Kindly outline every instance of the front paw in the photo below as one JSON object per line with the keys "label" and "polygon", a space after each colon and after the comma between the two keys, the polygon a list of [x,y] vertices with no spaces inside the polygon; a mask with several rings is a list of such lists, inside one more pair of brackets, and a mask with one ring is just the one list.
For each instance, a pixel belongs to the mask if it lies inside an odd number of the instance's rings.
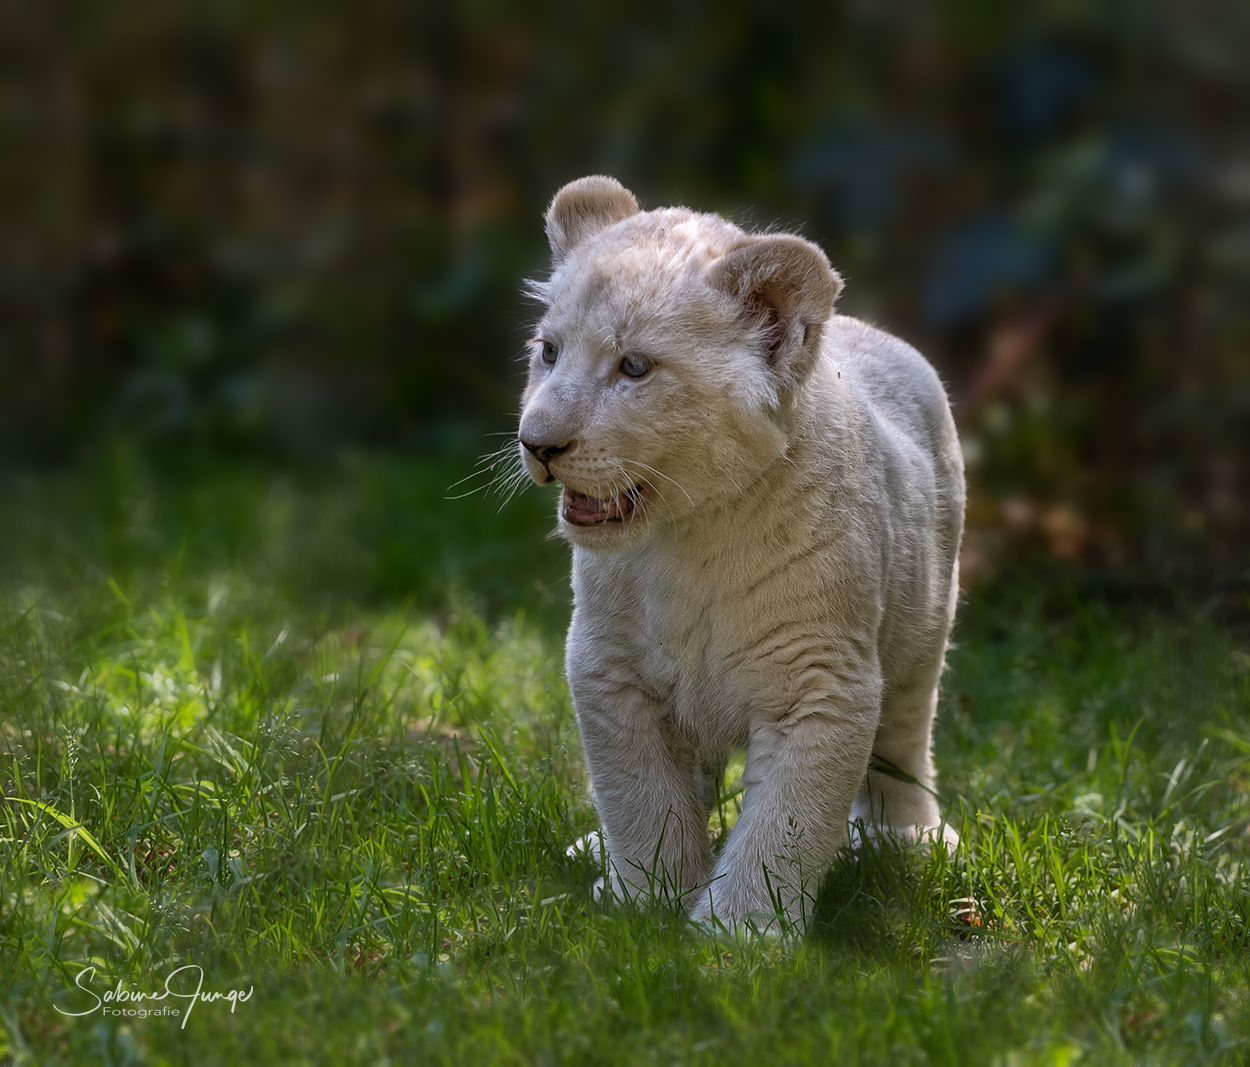
{"label": "front paw", "polygon": [[860,820],[854,820],[849,824],[847,842],[852,849],[858,849],[870,843],[892,843],[926,850],[939,842],[943,844],[949,854],[953,854],[960,843],[960,834],[946,822],[938,826],[905,825],[881,827],[871,823],[866,824]]}
{"label": "front paw", "polygon": [[927,848],[938,842],[944,844],[948,853],[953,855],[960,843],[960,834],[951,826],[944,822],[938,827],[912,827],[915,835],[912,839],[913,843],[922,848]]}
{"label": "front paw", "polygon": [[754,900],[736,900],[733,894],[722,889],[718,894],[714,883],[700,892],[688,912],[689,919],[696,928],[710,936],[725,934],[736,937],[745,935],[778,939],[801,936],[805,926],[801,909],[795,909],[797,914],[791,915],[770,901]]}

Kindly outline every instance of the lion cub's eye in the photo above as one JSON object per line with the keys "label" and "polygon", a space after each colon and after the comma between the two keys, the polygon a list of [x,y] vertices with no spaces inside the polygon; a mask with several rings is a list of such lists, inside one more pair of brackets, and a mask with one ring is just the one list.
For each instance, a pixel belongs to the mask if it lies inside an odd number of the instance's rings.
{"label": "lion cub's eye", "polygon": [[619,366],[621,373],[632,378],[640,378],[646,375],[653,367],[652,361],[643,356],[635,355],[627,355],[622,360]]}
{"label": "lion cub's eye", "polygon": [[545,362],[549,364],[554,364],[557,360],[559,352],[557,345],[550,341],[545,340],[541,342],[542,346],[542,357]]}

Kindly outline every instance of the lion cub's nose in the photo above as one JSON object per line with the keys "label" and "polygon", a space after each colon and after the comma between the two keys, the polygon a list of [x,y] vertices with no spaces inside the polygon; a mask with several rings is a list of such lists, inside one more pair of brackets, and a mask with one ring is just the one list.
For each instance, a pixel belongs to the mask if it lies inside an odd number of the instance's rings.
{"label": "lion cub's nose", "polygon": [[540,460],[544,465],[548,465],[551,461],[569,450],[573,442],[568,442],[559,445],[535,443],[521,439],[522,445]]}

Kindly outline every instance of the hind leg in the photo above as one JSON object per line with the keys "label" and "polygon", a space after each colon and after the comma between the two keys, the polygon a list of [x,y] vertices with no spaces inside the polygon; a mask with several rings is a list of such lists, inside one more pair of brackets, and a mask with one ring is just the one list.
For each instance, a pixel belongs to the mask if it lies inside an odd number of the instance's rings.
{"label": "hind leg", "polygon": [[[852,809],[852,841],[857,837],[855,823],[862,823],[869,838],[884,830],[907,842],[922,842],[942,838],[951,849],[958,843],[959,834],[943,821],[938,806],[931,746],[941,677],[948,640],[953,625],[958,594],[958,555],[950,560],[951,578],[945,592],[943,607],[930,616],[928,625],[917,628],[918,648],[921,652],[908,668],[886,675],[881,710],[867,773]],[[955,529],[953,543],[957,552],[960,531]]]}
{"label": "hind leg", "polygon": [[907,843],[942,838],[952,849],[958,841],[958,834],[943,822],[936,799],[936,778],[931,753],[932,731],[936,710],[941,659],[920,683],[900,692],[889,694],[883,702],[882,716],[873,744],[873,760],[852,809],[852,822],[862,822],[870,839],[885,830]]}

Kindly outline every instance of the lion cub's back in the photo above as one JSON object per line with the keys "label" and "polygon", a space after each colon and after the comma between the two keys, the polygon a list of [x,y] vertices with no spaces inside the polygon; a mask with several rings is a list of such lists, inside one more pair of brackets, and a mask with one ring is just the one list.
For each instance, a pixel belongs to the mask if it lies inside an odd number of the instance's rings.
{"label": "lion cub's back", "polygon": [[834,315],[824,326],[824,352],[833,359],[835,369],[849,379],[849,385],[862,398],[868,401],[875,415],[891,424],[930,455],[953,466],[949,473],[957,475],[960,500],[963,486],[958,437],[945,390],[934,368],[915,348],[895,336],[852,317]]}
{"label": "lion cub's back", "polygon": [[953,607],[955,565],[962,533],[965,495],[962,459],[957,432],[945,391],[935,370],[917,350],[898,338],[850,317],[835,316],[826,323],[822,351],[827,373],[840,374],[859,419],[864,464],[863,503],[883,521],[878,528],[887,560],[884,594],[885,611],[879,636],[882,659],[893,685],[903,685],[914,670],[923,673],[932,653],[944,646]]}

